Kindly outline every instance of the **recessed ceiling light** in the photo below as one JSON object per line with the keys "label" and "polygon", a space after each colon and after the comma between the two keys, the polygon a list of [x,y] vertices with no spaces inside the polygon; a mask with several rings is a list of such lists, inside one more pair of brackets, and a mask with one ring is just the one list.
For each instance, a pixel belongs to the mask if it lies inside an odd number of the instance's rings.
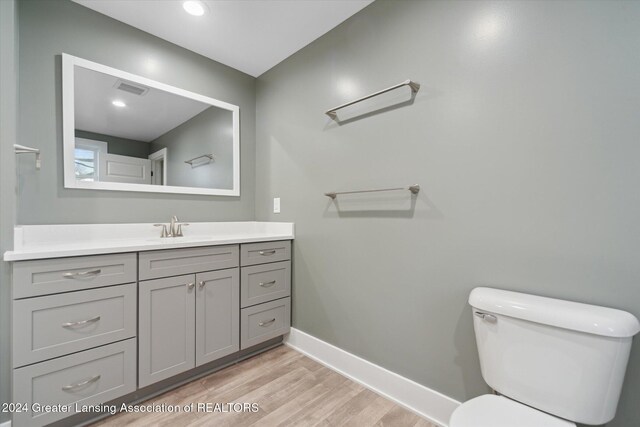
{"label": "recessed ceiling light", "polygon": [[119,100],[116,100],[112,101],[112,104],[117,107],[126,107],[126,105],[123,101]]}
{"label": "recessed ceiling light", "polygon": [[183,7],[187,13],[196,16],[203,16],[206,10],[206,5],[200,1],[196,0],[188,0],[183,2]]}

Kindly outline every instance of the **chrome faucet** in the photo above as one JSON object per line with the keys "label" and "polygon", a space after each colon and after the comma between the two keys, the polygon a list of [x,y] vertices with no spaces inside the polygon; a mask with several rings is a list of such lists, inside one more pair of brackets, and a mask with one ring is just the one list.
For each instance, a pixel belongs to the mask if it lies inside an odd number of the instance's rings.
{"label": "chrome faucet", "polygon": [[178,222],[179,221],[177,216],[175,215],[171,217],[169,232],[169,236],[172,237],[176,237],[178,236],[176,228],[176,225]]}
{"label": "chrome faucet", "polygon": [[183,237],[182,227],[190,225],[187,223],[180,223],[178,218],[175,214],[171,219],[169,224],[153,224],[157,227],[162,227],[161,238],[172,237]]}

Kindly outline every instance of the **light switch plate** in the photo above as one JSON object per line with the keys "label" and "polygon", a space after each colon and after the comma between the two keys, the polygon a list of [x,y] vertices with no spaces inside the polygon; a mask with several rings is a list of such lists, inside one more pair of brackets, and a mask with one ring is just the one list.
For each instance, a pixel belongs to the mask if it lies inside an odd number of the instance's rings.
{"label": "light switch plate", "polygon": [[280,198],[274,198],[273,201],[273,212],[276,213],[280,213],[281,210],[280,205]]}

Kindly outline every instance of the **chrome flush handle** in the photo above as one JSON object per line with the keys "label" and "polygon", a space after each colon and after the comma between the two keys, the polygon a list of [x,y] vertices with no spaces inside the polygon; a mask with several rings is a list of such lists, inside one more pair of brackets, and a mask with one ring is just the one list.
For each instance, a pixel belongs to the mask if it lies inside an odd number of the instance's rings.
{"label": "chrome flush handle", "polygon": [[497,317],[493,315],[490,314],[477,311],[476,312],[475,310],[474,315],[490,323],[497,323]]}
{"label": "chrome flush handle", "polygon": [[267,251],[259,251],[259,254],[263,256],[267,256],[272,255],[276,253],[276,250],[271,250]]}

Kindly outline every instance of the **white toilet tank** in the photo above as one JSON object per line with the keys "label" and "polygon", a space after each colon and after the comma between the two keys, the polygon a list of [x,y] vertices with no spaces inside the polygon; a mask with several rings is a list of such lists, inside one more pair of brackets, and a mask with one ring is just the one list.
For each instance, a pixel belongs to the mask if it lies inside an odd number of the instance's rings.
{"label": "white toilet tank", "polygon": [[556,416],[580,423],[598,425],[610,421],[615,415],[630,351],[633,336],[640,331],[640,324],[635,316],[625,311],[489,288],[476,288],[470,293],[469,302],[473,309],[474,326],[483,378],[489,386],[505,396]]}

